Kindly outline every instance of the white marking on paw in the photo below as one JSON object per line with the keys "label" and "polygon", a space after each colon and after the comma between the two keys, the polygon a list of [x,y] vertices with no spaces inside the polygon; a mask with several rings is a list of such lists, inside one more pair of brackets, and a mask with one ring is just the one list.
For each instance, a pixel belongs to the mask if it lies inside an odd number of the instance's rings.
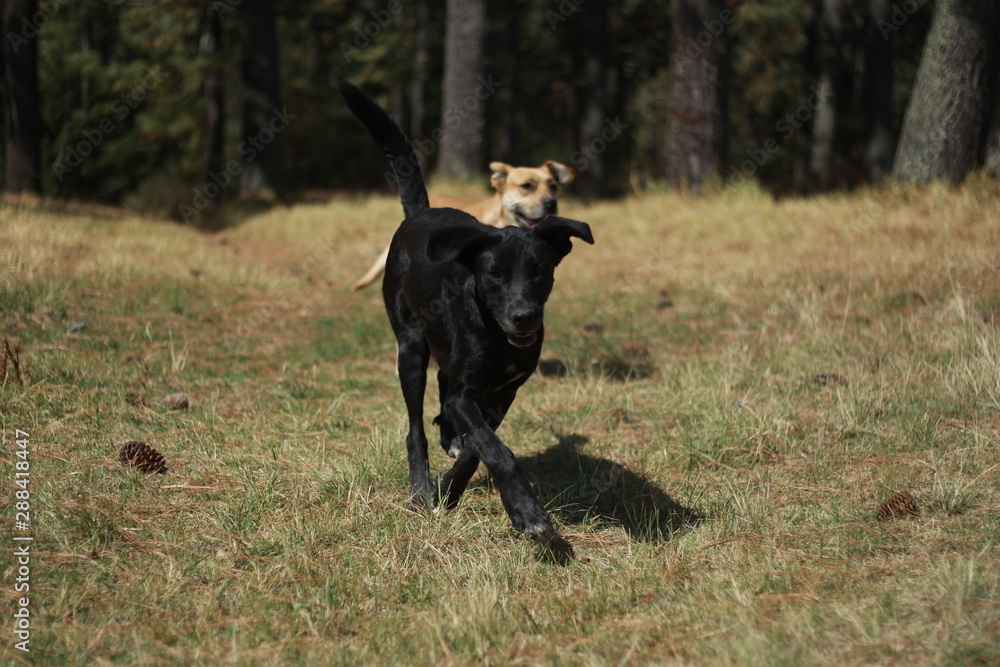
{"label": "white marking on paw", "polygon": [[525,535],[531,538],[540,538],[545,537],[549,534],[553,533],[553,530],[549,524],[545,523],[539,523],[535,524],[529,524],[524,531]]}

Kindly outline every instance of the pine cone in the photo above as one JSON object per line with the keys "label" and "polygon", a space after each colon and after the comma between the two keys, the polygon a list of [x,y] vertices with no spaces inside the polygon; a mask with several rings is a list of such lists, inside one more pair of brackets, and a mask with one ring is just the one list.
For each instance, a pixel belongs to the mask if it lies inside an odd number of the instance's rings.
{"label": "pine cone", "polygon": [[134,467],[145,473],[155,473],[164,474],[167,470],[165,458],[159,452],[143,442],[135,441],[128,441],[121,449],[119,455],[119,462]]}
{"label": "pine cone", "polygon": [[892,495],[882,502],[879,506],[877,511],[877,515],[880,520],[886,520],[911,516],[919,516],[920,514],[916,501],[913,495],[905,490]]}
{"label": "pine cone", "polygon": [[849,382],[842,376],[835,373],[820,373],[812,377],[812,382],[817,385],[824,386],[840,386],[845,385]]}
{"label": "pine cone", "polygon": [[128,404],[139,407],[145,407],[147,404],[145,397],[139,394],[135,393],[128,393],[124,395],[124,399]]}

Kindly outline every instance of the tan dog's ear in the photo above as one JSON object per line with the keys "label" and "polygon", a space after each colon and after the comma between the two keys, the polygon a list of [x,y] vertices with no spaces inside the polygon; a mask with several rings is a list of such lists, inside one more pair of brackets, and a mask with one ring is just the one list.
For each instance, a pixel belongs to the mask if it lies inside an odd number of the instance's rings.
{"label": "tan dog's ear", "polygon": [[567,184],[573,181],[575,177],[575,172],[570,168],[560,163],[552,161],[547,161],[542,165],[550,170],[550,172],[557,181],[561,184]]}
{"label": "tan dog's ear", "polygon": [[491,184],[494,189],[502,192],[506,179],[507,173],[514,168],[506,163],[498,162],[493,162],[488,165],[491,171]]}

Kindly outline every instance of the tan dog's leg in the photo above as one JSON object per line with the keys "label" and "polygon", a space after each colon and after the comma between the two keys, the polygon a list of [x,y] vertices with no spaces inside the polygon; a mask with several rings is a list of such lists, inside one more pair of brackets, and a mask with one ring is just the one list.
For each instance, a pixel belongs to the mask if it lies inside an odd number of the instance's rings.
{"label": "tan dog's leg", "polygon": [[353,291],[358,291],[370,285],[379,279],[384,273],[389,251],[389,246],[387,246],[379,258],[375,262],[369,270],[353,287]]}

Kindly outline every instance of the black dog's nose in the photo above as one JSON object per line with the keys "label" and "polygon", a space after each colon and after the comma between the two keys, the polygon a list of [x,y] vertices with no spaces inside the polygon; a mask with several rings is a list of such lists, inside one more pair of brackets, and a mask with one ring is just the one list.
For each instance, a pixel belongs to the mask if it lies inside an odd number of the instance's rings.
{"label": "black dog's nose", "polygon": [[549,197],[543,201],[544,209],[547,214],[557,214],[557,199]]}
{"label": "black dog's nose", "polygon": [[534,324],[537,319],[537,311],[530,309],[519,309],[513,311],[510,316],[513,323],[517,326],[526,328]]}

